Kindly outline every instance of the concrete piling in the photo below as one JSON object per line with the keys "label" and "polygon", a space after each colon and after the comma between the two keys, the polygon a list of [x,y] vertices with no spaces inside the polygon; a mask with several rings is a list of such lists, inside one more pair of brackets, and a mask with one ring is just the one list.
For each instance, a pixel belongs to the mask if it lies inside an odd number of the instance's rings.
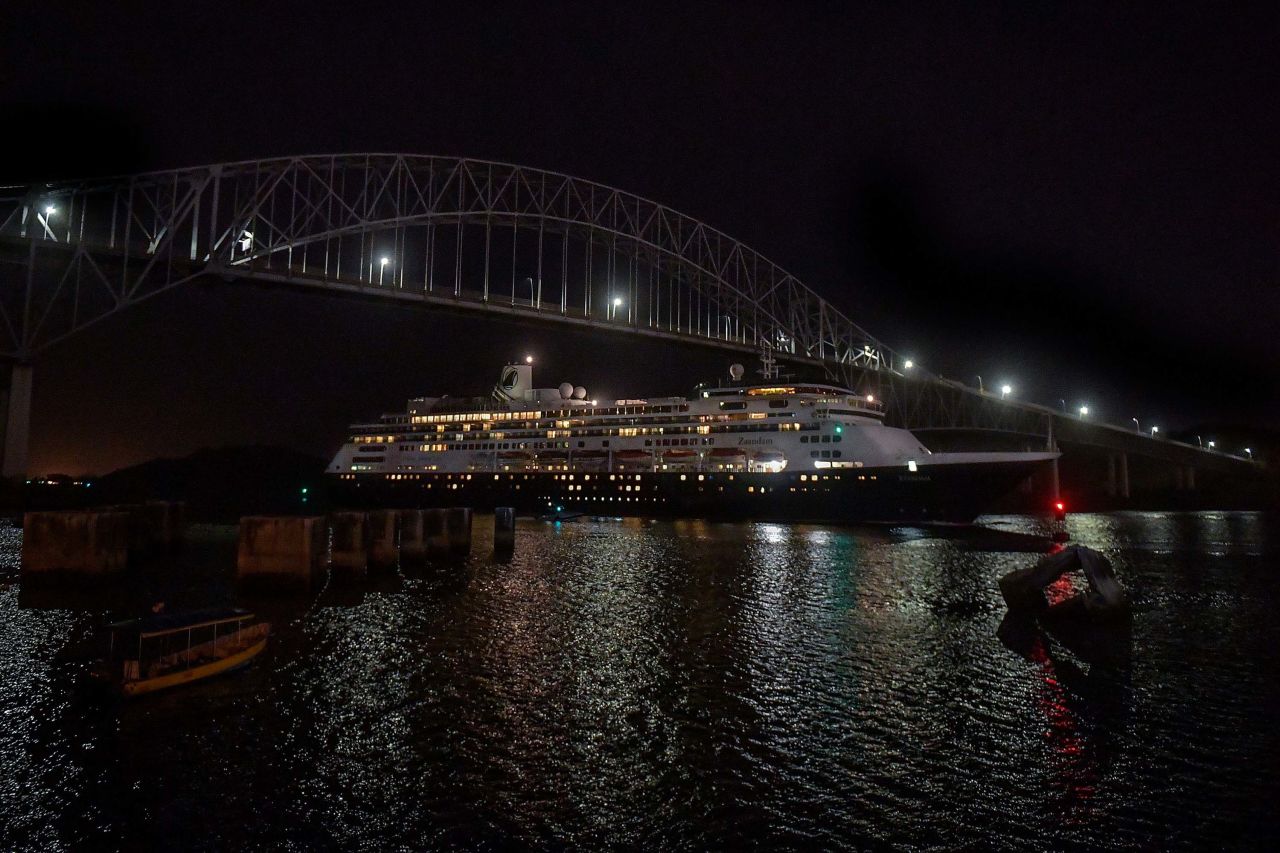
{"label": "concrete piling", "polygon": [[131,518],[128,512],[98,511],[65,511],[61,512],[29,512],[24,515],[21,570],[24,581],[46,574],[77,574],[86,576],[105,577],[118,573],[126,567],[129,553]]}
{"label": "concrete piling", "polygon": [[496,507],[494,515],[494,551],[500,553],[509,553],[514,550],[515,540],[515,507]]}
{"label": "concrete piling", "polygon": [[400,512],[395,510],[379,510],[368,513],[366,522],[369,530],[368,551],[368,565],[371,570],[393,570],[398,566],[399,553]]}
{"label": "concrete piling", "polygon": [[326,526],[324,517],[258,517],[242,517],[240,524],[237,563],[237,578],[242,581],[267,585],[311,586],[322,568],[326,551]]}
{"label": "concrete piling", "polygon": [[366,574],[368,566],[368,545],[369,537],[365,514],[361,512],[335,512],[328,517],[331,532],[330,547],[330,565],[336,575],[362,577]]}
{"label": "concrete piling", "polygon": [[447,509],[445,519],[449,550],[453,555],[464,555],[469,553],[471,545],[472,515],[472,509],[456,507]]}
{"label": "concrete piling", "polygon": [[144,505],[144,512],[153,545],[163,549],[170,549],[182,544],[185,537],[185,503],[172,501],[147,501]]}
{"label": "concrete piling", "polygon": [[440,557],[448,554],[450,549],[449,539],[446,522],[447,511],[443,509],[429,509],[423,511],[424,536],[426,544],[426,552],[429,557]]}
{"label": "concrete piling", "polygon": [[421,510],[402,510],[400,514],[400,560],[402,565],[417,565],[423,563],[427,556],[427,543],[425,527],[425,512]]}

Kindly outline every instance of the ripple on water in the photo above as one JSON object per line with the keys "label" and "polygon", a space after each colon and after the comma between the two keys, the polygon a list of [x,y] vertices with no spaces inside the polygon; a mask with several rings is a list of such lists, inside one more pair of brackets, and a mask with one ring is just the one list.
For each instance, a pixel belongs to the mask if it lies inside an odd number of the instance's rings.
{"label": "ripple on water", "polygon": [[[1007,648],[996,636],[1005,612],[994,580],[1036,555],[984,550],[934,531],[793,525],[626,521],[549,525],[521,522],[514,556],[496,562],[479,543],[467,563],[434,565],[362,587],[325,589],[311,601],[253,601],[277,628],[262,662],[235,677],[126,705],[100,704],[79,690],[77,649],[104,612],[21,599],[17,585],[0,590],[0,842],[7,848],[181,846],[412,847],[534,846],[1003,847],[1263,846],[1273,835],[1280,747],[1270,710],[1278,706],[1276,520],[1248,513],[1124,513],[1070,517],[1072,537],[1107,553],[1136,602],[1129,652],[1112,665],[1089,665],[1050,636]],[[144,590],[186,604],[229,602],[230,531],[205,529],[168,578],[142,579]],[[987,519],[1002,532],[1043,536],[1044,520],[1013,516]],[[0,563],[17,561],[21,531],[0,526]],[[477,543],[491,535],[484,518],[477,520]]]}

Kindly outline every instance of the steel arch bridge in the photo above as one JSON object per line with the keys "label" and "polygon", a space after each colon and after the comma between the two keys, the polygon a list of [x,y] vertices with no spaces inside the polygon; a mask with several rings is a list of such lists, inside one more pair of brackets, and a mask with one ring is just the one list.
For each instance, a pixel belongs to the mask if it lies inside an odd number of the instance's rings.
{"label": "steel arch bridge", "polygon": [[397,154],[358,154],[282,158],[213,165],[115,178],[0,189],[0,239],[7,243],[5,260],[24,268],[0,287],[0,356],[23,363],[86,326],[201,275],[283,281],[290,285],[518,313],[748,350],[768,349],[793,360],[870,370],[893,369],[896,355],[780,266],[707,224],[634,194],[563,174],[484,160]]}
{"label": "steel arch bridge", "polygon": [[990,396],[915,368],[770,259],[705,223],[634,194],[564,174],[485,160],[400,154],[339,154],[245,161],[118,177],[0,188],[0,357],[12,364],[8,390],[0,393],[5,408],[3,476],[26,474],[33,360],[48,348],[119,311],[195,279],[251,280],[291,287],[584,326],[744,352],[772,353],[783,361],[817,366],[852,387],[875,387],[887,401],[889,420],[905,426],[997,431],[1051,439],[1056,412]]}

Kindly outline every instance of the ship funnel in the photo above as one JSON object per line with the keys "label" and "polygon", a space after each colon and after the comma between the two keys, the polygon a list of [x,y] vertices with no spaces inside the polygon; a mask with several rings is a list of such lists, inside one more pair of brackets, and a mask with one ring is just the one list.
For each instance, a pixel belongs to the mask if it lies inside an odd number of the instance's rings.
{"label": "ship funnel", "polygon": [[513,363],[506,365],[503,369],[498,382],[494,387],[493,392],[494,399],[500,401],[524,401],[533,388],[532,379],[532,365]]}

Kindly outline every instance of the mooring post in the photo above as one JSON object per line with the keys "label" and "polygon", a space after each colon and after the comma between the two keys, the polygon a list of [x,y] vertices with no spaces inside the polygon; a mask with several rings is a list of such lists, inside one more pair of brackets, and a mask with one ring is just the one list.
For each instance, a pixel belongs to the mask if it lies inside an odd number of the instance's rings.
{"label": "mooring post", "polygon": [[29,443],[32,385],[33,377],[31,363],[17,363],[12,366],[6,407],[2,473],[5,478],[25,478],[27,473],[27,462]]}
{"label": "mooring post", "polygon": [[509,553],[514,550],[515,530],[515,507],[496,507],[494,515],[494,551],[500,553]]}

